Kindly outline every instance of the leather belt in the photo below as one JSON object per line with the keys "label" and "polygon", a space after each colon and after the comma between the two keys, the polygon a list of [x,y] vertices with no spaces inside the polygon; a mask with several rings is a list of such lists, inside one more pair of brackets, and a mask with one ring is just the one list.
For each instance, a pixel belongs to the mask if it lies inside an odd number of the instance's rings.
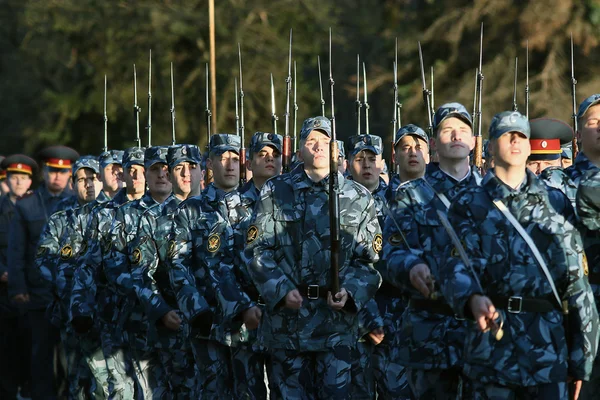
{"label": "leather belt", "polygon": [[454,317],[460,320],[455,314],[453,310],[445,301],[428,299],[410,298],[408,306],[416,310],[422,310],[427,311],[433,313]]}
{"label": "leather belt", "polygon": [[327,299],[328,293],[331,290],[327,287],[323,287],[318,285],[311,285],[301,284],[296,286],[299,291],[301,295],[307,297],[308,299],[315,300],[320,298]]}
{"label": "leather belt", "polygon": [[520,296],[490,296],[490,299],[496,308],[505,309],[507,312],[517,314],[523,312],[531,312],[544,313],[556,310],[560,310],[559,305],[546,299],[528,298],[524,298]]}
{"label": "leather belt", "polygon": [[383,281],[377,292],[377,294],[383,295],[392,298],[403,298],[402,291],[391,284],[384,281]]}

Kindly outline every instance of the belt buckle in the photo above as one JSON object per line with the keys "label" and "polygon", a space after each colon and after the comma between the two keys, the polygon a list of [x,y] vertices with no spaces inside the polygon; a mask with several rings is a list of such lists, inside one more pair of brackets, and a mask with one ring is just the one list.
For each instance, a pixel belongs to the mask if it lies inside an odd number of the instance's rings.
{"label": "belt buckle", "polygon": [[512,296],[508,298],[507,308],[507,312],[515,314],[521,313],[522,309],[522,300],[523,300],[521,296]]}
{"label": "belt buckle", "polygon": [[264,300],[263,300],[262,296],[259,295],[256,302],[257,304],[257,305],[261,306],[265,306]]}
{"label": "belt buckle", "polygon": [[307,296],[307,298],[311,300],[315,300],[319,298],[319,286],[317,285],[308,285]]}

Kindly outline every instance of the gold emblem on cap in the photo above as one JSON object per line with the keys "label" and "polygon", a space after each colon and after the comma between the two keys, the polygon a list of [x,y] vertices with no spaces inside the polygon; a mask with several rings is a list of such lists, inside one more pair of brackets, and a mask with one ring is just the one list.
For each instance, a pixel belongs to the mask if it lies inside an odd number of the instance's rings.
{"label": "gold emblem on cap", "polygon": [[247,237],[246,242],[249,244],[253,242],[257,238],[258,234],[258,228],[254,225],[253,225],[249,227],[247,231]]}
{"label": "gold emblem on cap", "polygon": [[220,247],[221,242],[220,237],[218,234],[213,234],[209,236],[207,244],[207,250],[212,253],[216,252]]}
{"label": "gold emblem on cap", "polygon": [[73,252],[72,247],[68,244],[67,244],[63,246],[60,251],[60,255],[61,259],[66,260],[70,258],[71,258]]}
{"label": "gold emblem on cap", "polygon": [[380,253],[382,251],[383,243],[383,239],[381,234],[376,234],[373,241],[373,248],[376,253]]}

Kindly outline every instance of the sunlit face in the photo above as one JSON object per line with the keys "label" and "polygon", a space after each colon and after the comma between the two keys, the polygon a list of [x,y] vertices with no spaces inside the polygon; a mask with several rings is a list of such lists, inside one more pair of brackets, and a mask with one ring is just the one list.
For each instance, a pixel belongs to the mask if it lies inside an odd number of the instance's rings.
{"label": "sunlit face", "polygon": [[119,190],[123,187],[123,167],[119,164],[112,163],[103,168],[100,175],[103,183],[103,190],[110,192],[115,192]]}
{"label": "sunlit face", "polygon": [[532,172],[537,175],[540,175],[542,171],[549,167],[553,166],[557,166],[559,167],[561,166],[561,162],[560,158],[555,160],[539,160],[533,161],[531,160],[527,161],[527,168]]}
{"label": "sunlit face", "polygon": [[264,146],[261,150],[253,154],[252,159],[247,162],[249,171],[252,171],[252,176],[260,180],[266,180],[281,173],[282,165],[282,157],[280,151],[271,146]]}
{"label": "sunlit face", "polygon": [[239,156],[236,152],[228,151],[219,155],[215,154],[211,155],[206,165],[213,170],[213,177],[214,185],[218,188],[227,191],[235,189],[239,182]]}
{"label": "sunlit face", "polygon": [[71,175],[71,170],[67,168],[54,168],[46,166],[43,170],[44,177],[48,190],[53,193],[59,193],[66,189]]}
{"label": "sunlit face", "polygon": [[490,141],[491,153],[493,154],[495,166],[504,168],[509,167],[525,167],[528,158],[531,152],[531,148],[529,139],[519,132],[507,132],[498,138]]}
{"label": "sunlit face", "polygon": [[305,168],[321,170],[329,168],[329,146],[331,139],[324,132],[317,130],[313,130],[304,141],[301,141],[301,146],[299,150],[299,159],[304,162]]}
{"label": "sunlit face", "polygon": [[15,173],[9,172],[6,179],[10,192],[13,196],[20,197],[26,194],[31,186],[32,182],[31,176],[29,174],[21,173]]}
{"label": "sunlit face", "polygon": [[202,171],[199,165],[195,163],[186,162],[178,163],[171,171],[171,181],[173,185],[173,190],[175,194],[186,198],[188,197],[190,193],[195,193],[199,192],[201,183],[203,179]]}
{"label": "sunlit face", "polygon": [[451,117],[444,120],[438,128],[434,143],[437,154],[440,161],[444,160],[459,160],[467,158],[470,152],[474,147],[475,143],[471,127],[460,118]]}
{"label": "sunlit face", "polygon": [[157,162],[150,166],[145,172],[145,177],[148,188],[152,196],[168,196],[171,192],[172,187],[171,183],[169,179],[168,166],[164,163]]}
{"label": "sunlit face", "polygon": [[363,150],[358,153],[351,158],[351,162],[349,164],[351,174],[353,179],[364,186],[371,191],[374,191],[379,185],[379,178],[383,168],[383,161],[381,155],[377,155],[371,151]]}
{"label": "sunlit face", "polygon": [[97,182],[96,173],[92,170],[88,168],[81,168],[76,171],[74,178],[74,189],[78,198],[81,203],[87,203],[95,199],[96,195],[96,189],[95,182]]}
{"label": "sunlit face", "polygon": [[127,193],[133,195],[142,194],[145,190],[145,183],[144,167],[140,165],[131,165],[130,167],[125,169],[123,175],[123,179],[127,187]]}
{"label": "sunlit face", "polygon": [[584,115],[579,121],[579,127],[578,138],[581,143],[582,151],[589,155],[595,155],[600,154],[600,104],[590,107]]}
{"label": "sunlit face", "polygon": [[429,162],[429,149],[427,144],[424,140],[412,135],[407,135],[402,137],[395,147],[395,162],[399,169],[401,178],[408,179],[414,179],[423,176],[425,171],[426,166]]}

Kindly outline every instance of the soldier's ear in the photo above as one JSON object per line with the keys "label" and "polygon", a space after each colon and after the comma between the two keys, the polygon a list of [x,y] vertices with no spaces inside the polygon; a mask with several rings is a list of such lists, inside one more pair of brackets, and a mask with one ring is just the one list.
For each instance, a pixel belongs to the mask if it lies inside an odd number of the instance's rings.
{"label": "soldier's ear", "polygon": [[245,164],[247,170],[252,171],[252,164],[251,159],[247,158],[249,159],[246,159]]}
{"label": "soldier's ear", "polygon": [[304,160],[302,154],[300,150],[297,150],[297,158],[299,161],[304,162]]}

